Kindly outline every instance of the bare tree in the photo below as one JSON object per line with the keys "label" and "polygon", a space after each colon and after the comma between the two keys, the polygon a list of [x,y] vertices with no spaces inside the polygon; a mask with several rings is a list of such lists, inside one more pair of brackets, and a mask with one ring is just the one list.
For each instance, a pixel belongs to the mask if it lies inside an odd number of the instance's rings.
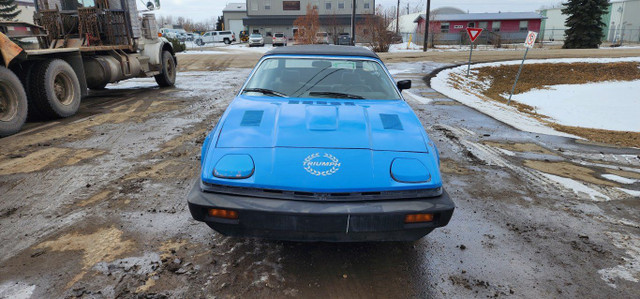
{"label": "bare tree", "polygon": [[294,21],[293,25],[298,28],[298,29],[294,37],[296,43],[303,44],[311,44],[315,43],[316,39],[316,33],[319,31],[320,27],[319,17],[317,8],[308,3],[307,8],[307,13],[299,17]]}
{"label": "bare tree", "polygon": [[342,33],[342,27],[339,23],[335,10],[329,17],[326,26],[328,34],[330,35],[333,41],[333,45],[338,43],[339,34]]}
{"label": "bare tree", "polygon": [[376,13],[372,15],[367,15],[361,23],[357,25],[359,34],[374,52],[388,52],[389,48],[393,41],[394,33],[387,29],[391,20],[385,20],[382,7],[379,5],[376,9]]}

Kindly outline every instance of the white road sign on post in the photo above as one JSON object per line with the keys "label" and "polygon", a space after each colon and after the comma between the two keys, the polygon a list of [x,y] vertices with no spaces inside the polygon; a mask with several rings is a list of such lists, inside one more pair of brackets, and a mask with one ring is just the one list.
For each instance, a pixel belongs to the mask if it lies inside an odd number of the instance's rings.
{"label": "white road sign on post", "polygon": [[535,44],[535,42],[537,38],[537,32],[529,31],[529,32],[525,40],[524,46],[526,47],[526,50],[521,64],[517,74],[516,79],[513,86],[508,100],[507,105],[509,105],[513,95],[515,91],[516,86],[522,70],[524,62],[526,59],[529,49],[533,48]]}
{"label": "white road sign on post", "polygon": [[537,32],[529,31],[529,32],[525,41],[524,46],[530,49],[534,47],[535,42],[537,38]]}

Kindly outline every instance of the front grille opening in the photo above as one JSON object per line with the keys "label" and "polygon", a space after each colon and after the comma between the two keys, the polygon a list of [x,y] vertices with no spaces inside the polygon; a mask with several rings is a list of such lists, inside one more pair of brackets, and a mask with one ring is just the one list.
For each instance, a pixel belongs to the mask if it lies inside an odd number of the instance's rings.
{"label": "front grille opening", "polygon": [[314,193],[308,192],[294,192],[294,195],[303,196],[314,196]]}
{"label": "front grille opening", "polygon": [[321,105],[325,105],[328,103],[324,101],[317,101],[316,104]]}
{"label": "front grille opening", "polygon": [[331,102],[331,105],[335,105],[336,106],[341,105],[340,102]]}
{"label": "front grille opening", "polygon": [[263,189],[263,192],[268,193],[281,194],[284,192],[281,190],[265,189]]}
{"label": "front grille opening", "polygon": [[365,196],[372,196],[381,195],[381,192],[363,192],[362,195]]}
{"label": "front grille opening", "polygon": [[346,197],[352,195],[349,193],[331,193],[330,196],[335,197]]}
{"label": "front grille opening", "polygon": [[313,101],[303,101],[303,104],[308,105],[313,104]]}
{"label": "front grille opening", "polygon": [[291,100],[290,99],[289,104],[299,104],[299,101]]}

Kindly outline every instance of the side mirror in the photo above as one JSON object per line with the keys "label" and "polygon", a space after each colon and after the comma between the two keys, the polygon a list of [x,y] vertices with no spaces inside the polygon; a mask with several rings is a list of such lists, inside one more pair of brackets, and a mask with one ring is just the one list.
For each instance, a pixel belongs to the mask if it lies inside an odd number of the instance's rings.
{"label": "side mirror", "polygon": [[410,80],[402,80],[397,82],[397,86],[400,91],[404,90],[411,89],[412,81]]}

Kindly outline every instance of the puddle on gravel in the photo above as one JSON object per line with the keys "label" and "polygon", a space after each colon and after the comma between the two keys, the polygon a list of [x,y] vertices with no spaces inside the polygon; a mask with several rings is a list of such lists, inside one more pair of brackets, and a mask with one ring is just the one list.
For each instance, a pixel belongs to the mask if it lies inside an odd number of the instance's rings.
{"label": "puddle on gravel", "polygon": [[615,183],[597,178],[595,175],[595,171],[592,169],[565,162],[550,162],[534,160],[524,160],[524,166],[541,171],[545,173],[551,174],[567,178],[570,178],[599,185],[615,187],[619,187],[619,185]]}
{"label": "puddle on gravel", "polygon": [[124,240],[122,236],[123,232],[113,227],[109,228],[103,228],[93,233],[87,234],[81,234],[77,232],[63,235],[55,240],[43,242],[35,247],[37,249],[46,249],[63,252],[70,251],[82,251],[82,270],[71,280],[67,283],[67,288],[72,286],[81,279],[82,279],[89,269],[99,262],[109,262],[114,260],[119,256],[127,252],[131,251],[134,246],[134,242],[130,240]]}
{"label": "puddle on gravel", "polygon": [[483,144],[490,146],[499,148],[511,151],[520,152],[524,152],[537,153],[549,155],[556,155],[556,154],[536,144],[532,143],[502,143],[487,141],[483,142]]}

